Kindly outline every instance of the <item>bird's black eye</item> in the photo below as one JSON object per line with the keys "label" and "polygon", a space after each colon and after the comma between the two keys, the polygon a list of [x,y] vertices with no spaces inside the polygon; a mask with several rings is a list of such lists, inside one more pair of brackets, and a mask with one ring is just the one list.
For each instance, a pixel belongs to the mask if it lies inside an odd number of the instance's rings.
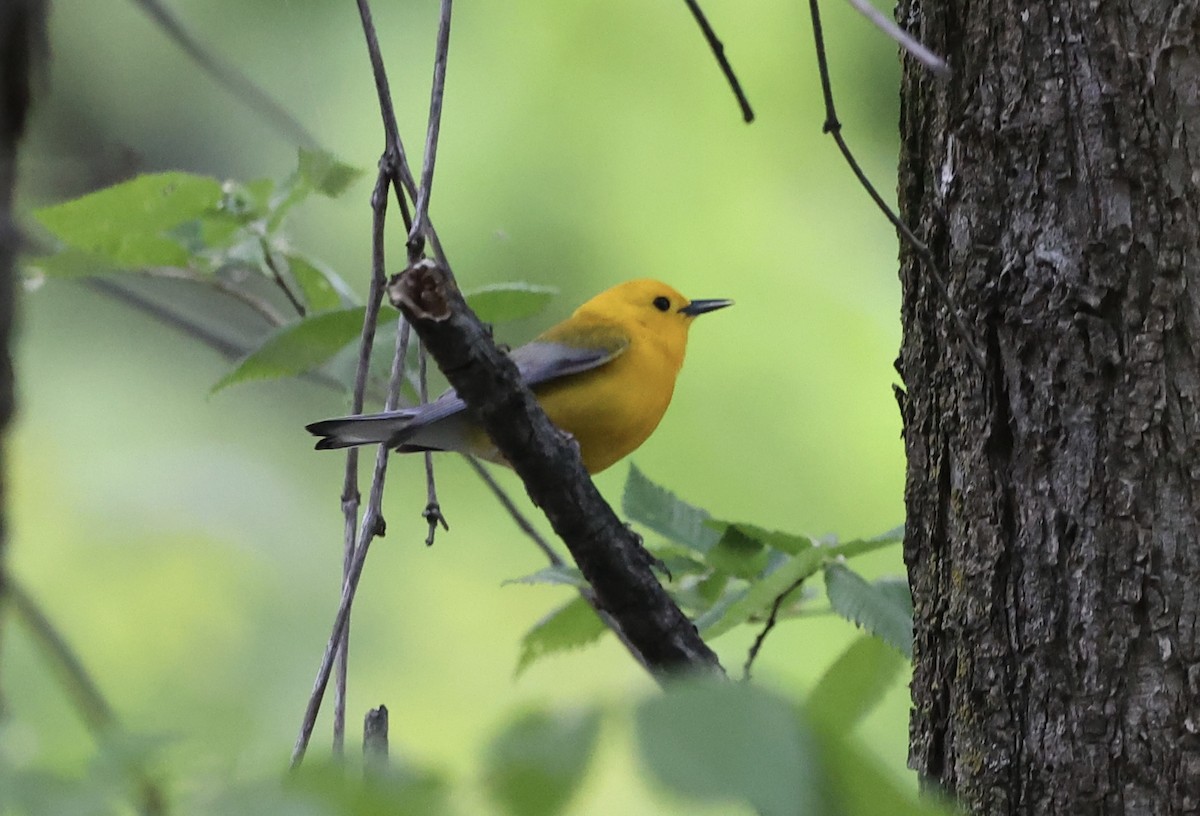
{"label": "bird's black eye", "polygon": [[653,304],[659,311],[665,312],[669,310],[671,304],[669,298],[662,296],[654,298]]}

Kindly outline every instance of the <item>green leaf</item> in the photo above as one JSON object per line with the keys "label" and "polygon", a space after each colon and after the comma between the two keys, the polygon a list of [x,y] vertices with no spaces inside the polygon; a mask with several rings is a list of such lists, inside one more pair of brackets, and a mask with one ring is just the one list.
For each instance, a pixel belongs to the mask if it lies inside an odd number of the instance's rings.
{"label": "green leaf", "polygon": [[[276,332],[212,387],[212,394],[232,384],[250,380],[277,378],[296,375],[312,369],[324,363],[341,349],[360,336],[366,307],[356,307],[309,316],[282,328]],[[395,319],[395,313],[388,310],[380,310],[379,321]]]}
{"label": "green leaf", "polygon": [[300,253],[288,253],[284,255],[290,271],[300,288],[310,312],[320,312],[342,308],[345,302],[353,303],[355,299],[343,280],[331,270],[312,261]]}
{"label": "green leaf", "polygon": [[597,641],[608,629],[590,605],[582,597],[578,596],[540,620],[522,639],[522,649],[515,672],[518,675],[539,658],[555,653],[579,648]]}
{"label": "green leaf", "polygon": [[126,274],[136,271],[141,271],[141,267],[131,268],[117,263],[106,257],[68,247],[54,254],[25,259],[23,266],[30,275],[45,275],[46,277],[72,279],[117,274]]}
{"label": "green leaf", "polygon": [[678,793],[712,805],[724,801],[748,803],[765,816],[784,816],[824,813],[819,752],[812,737],[787,702],[753,685],[693,680],[671,685],[665,694],[648,699],[635,710],[635,728],[642,761],[658,780]]}
{"label": "green leaf", "polygon": [[259,816],[266,814],[317,816],[434,816],[453,813],[449,800],[449,787],[439,775],[415,766],[409,761],[374,768],[364,776],[350,775],[344,763],[307,761],[282,779],[267,778],[218,801],[211,812],[214,816]]}
{"label": "green leaf", "polygon": [[806,707],[812,717],[833,734],[843,734],[849,731],[877,705],[895,682],[905,663],[902,657],[876,637],[861,636],[830,666],[807,698]]}
{"label": "green leaf", "polygon": [[190,254],[182,242],[170,233],[208,213],[215,212],[222,198],[222,185],[214,178],[178,172],[169,172],[141,176],[67,202],[34,211],[35,218],[57,238],[70,248],[105,259],[119,268],[136,269],[147,266],[185,266]]}
{"label": "green leaf", "polygon": [[791,555],[796,555],[812,547],[814,543],[810,537],[797,534],[769,530],[747,523],[712,520],[707,523],[708,527],[718,531],[722,534],[732,527],[736,527],[738,532],[743,536],[754,540],[766,547]]}
{"label": "green leaf", "polygon": [[298,165],[298,177],[309,187],[327,197],[333,198],[341,194],[356,180],[362,175],[363,171],[339,160],[332,154],[323,151],[300,148],[299,152]]}
{"label": "green leaf", "polygon": [[517,578],[505,580],[502,585],[514,584],[540,585],[564,585],[582,588],[590,586],[577,568],[564,563],[560,565],[552,565],[541,569],[534,573]]}
{"label": "green leaf", "polygon": [[599,710],[584,709],[570,713],[555,715],[539,711],[528,712],[511,722],[490,744],[486,759],[485,782],[492,797],[506,812],[515,816],[551,816],[562,813],[584,776],[594,749],[599,730]]}
{"label": "green leaf", "polygon": [[708,552],[708,560],[714,569],[724,573],[747,579],[756,578],[767,566],[770,551],[761,543],[742,532],[737,525],[730,525],[725,530],[717,544]]}
{"label": "green leaf", "polygon": [[748,587],[739,595],[733,596],[728,603],[718,603],[707,613],[696,620],[696,625],[706,638],[714,638],[755,616],[765,617],[777,598],[795,585],[814,574],[824,562],[833,556],[826,547],[811,547],[807,550],[786,560],[775,569]]}
{"label": "green leaf", "polygon": [[541,312],[558,292],[555,288],[520,282],[492,284],[463,293],[467,304],[477,315],[481,321],[489,323],[502,323],[531,317]]}
{"label": "green leaf", "polygon": [[636,466],[631,464],[622,499],[622,511],[630,519],[672,540],[700,553],[706,553],[720,540],[720,533],[705,525],[710,517],[706,511],[682,501],[671,492],[648,479]]}
{"label": "green leaf", "polygon": [[832,608],[839,615],[880,638],[911,660],[912,656],[913,624],[911,595],[900,592],[892,581],[881,586],[870,584],[859,575],[841,564],[831,563],[825,569],[826,591]]}

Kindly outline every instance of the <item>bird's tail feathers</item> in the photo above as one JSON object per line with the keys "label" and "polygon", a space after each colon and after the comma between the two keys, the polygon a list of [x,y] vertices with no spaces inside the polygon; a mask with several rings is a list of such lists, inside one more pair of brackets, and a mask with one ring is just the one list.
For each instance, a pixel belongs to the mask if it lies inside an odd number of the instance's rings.
{"label": "bird's tail feathers", "polygon": [[410,410],[395,411],[368,415],[350,416],[316,422],[305,427],[309,432],[320,437],[315,446],[318,450],[343,448],[369,444],[388,443],[389,447],[401,444],[408,435],[405,431],[416,413]]}

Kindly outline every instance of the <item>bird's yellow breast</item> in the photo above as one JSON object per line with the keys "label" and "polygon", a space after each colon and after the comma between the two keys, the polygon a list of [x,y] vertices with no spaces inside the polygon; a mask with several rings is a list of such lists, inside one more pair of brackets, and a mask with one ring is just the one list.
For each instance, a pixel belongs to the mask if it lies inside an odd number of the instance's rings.
{"label": "bird's yellow breast", "polygon": [[566,377],[534,388],[539,402],[554,424],[573,436],[579,445],[585,467],[593,475],[607,468],[639,447],[657,427],[670,403],[681,360],[677,361],[657,344],[635,337],[626,351],[613,360],[594,370]]}

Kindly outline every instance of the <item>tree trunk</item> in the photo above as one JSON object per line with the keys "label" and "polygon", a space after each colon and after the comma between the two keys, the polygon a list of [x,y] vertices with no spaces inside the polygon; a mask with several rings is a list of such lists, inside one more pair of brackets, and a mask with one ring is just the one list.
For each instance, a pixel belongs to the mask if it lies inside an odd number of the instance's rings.
{"label": "tree trunk", "polygon": [[909,249],[902,250],[904,340],[898,367],[907,391],[900,396],[908,461],[906,559],[917,609],[910,764],[926,779],[957,796],[971,814],[1200,814],[1200,147],[1200,2],[1196,0],[968,4],[933,0],[901,0],[899,21],[950,62],[956,73],[943,83],[908,61],[902,93],[901,215],[930,246],[988,364],[982,372],[967,356],[925,267]]}

